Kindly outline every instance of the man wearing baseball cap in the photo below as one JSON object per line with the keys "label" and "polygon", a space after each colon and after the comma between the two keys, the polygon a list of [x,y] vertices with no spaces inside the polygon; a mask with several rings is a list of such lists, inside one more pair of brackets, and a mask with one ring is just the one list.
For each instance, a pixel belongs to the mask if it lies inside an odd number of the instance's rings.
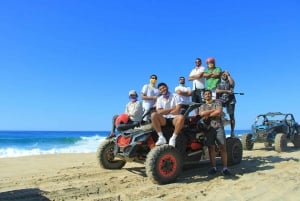
{"label": "man wearing baseball cap", "polygon": [[116,136],[115,133],[116,126],[119,124],[128,124],[134,122],[141,122],[143,113],[142,103],[138,101],[138,95],[135,90],[130,90],[129,93],[129,97],[130,101],[126,104],[125,112],[123,114],[115,115],[113,117],[112,124],[112,128],[111,132],[108,137],[109,138],[115,137]]}

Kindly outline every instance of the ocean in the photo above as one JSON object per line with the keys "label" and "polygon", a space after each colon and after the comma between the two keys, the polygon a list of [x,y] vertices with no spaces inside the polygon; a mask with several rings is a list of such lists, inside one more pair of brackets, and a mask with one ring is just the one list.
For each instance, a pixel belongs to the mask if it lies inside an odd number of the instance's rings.
{"label": "ocean", "polygon": [[[109,131],[0,131],[0,158],[17,157],[50,154],[75,153],[95,153],[99,145],[105,138],[108,135]],[[236,135],[240,136],[245,133],[249,133],[249,130],[236,130]],[[226,131],[226,135],[229,135],[229,131]]]}

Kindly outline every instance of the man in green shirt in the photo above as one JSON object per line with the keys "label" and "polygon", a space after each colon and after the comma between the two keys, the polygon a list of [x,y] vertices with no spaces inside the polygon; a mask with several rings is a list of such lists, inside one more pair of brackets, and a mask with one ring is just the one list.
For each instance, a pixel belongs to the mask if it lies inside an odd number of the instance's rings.
{"label": "man in green shirt", "polygon": [[203,75],[203,76],[206,80],[206,89],[210,90],[212,93],[212,98],[215,99],[216,99],[216,90],[217,86],[220,81],[221,73],[222,71],[220,67],[216,67],[215,64],[215,59],[211,57],[206,59],[206,63],[208,68],[205,71]]}

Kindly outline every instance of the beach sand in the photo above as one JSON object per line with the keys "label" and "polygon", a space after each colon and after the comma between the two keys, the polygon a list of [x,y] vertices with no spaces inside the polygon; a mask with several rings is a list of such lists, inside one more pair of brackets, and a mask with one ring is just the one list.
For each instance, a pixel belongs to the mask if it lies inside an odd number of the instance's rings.
{"label": "beach sand", "polygon": [[181,200],[211,200],[215,201],[224,200],[232,201],[237,200],[245,201],[250,200],[268,201],[281,200],[287,201],[300,199],[300,150],[293,148],[291,143],[287,152],[278,153],[271,149],[264,148],[263,144],[256,143],[253,151],[244,151],[243,155],[243,159],[240,164],[229,167],[234,176],[225,179],[220,173],[215,176],[206,176],[210,166],[208,161],[201,165],[197,164],[192,167],[185,168],[179,178],[173,184],[161,185],[153,184],[146,176],[144,165],[136,163],[128,163],[120,170],[109,170],[101,169],[97,163],[96,154],[68,154],[48,155],[0,159],[0,201],[15,200],[62,200],[66,201],[71,200],[99,200],[103,201],[122,200],[126,201],[141,200],[166,200],[170,201]]}

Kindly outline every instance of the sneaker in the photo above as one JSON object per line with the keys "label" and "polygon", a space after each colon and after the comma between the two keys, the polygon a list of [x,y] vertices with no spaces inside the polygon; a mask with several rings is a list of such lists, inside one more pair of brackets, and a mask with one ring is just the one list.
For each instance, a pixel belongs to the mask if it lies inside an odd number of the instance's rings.
{"label": "sneaker", "polygon": [[223,168],[222,173],[224,176],[230,176],[231,174],[229,170],[227,169],[224,170]]}
{"label": "sneaker", "polygon": [[157,139],[156,145],[159,145],[166,144],[166,140],[164,136],[159,136],[158,141]]}
{"label": "sneaker", "polygon": [[173,135],[169,140],[169,145],[175,147],[176,143],[176,139]]}
{"label": "sneaker", "polygon": [[215,168],[211,168],[208,172],[208,174],[213,175],[217,173],[217,169]]}

